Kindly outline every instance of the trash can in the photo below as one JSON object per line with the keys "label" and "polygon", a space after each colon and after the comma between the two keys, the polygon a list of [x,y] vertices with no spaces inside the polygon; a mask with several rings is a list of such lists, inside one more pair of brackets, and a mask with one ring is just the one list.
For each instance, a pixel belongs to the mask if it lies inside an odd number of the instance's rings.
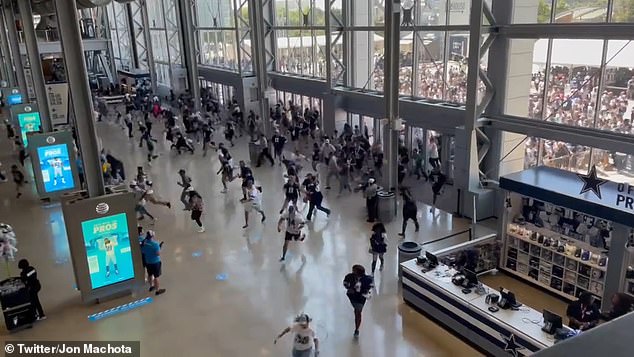
{"label": "trash can", "polygon": [[380,191],[377,193],[378,199],[378,215],[379,221],[383,223],[387,223],[392,221],[396,215],[396,208],[395,204],[396,196],[393,192]]}
{"label": "trash can", "polygon": [[257,160],[260,153],[260,146],[255,142],[249,142],[249,158],[251,166],[253,166],[257,165]]}
{"label": "trash can", "polygon": [[400,280],[402,276],[402,270],[400,264],[409,260],[417,258],[420,254],[422,250],[422,245],[416,242],[410,241],[405,241],[400,243],[398,247],[398,275]]}
{"label": "trash can", "polygon": [[31,326],[36,319],[36,314],[35,307],[31,302],[27,288],[20,278],[15,277],[4,280],[0,283],[0,305],[2,309],[6,327],[9,332]]}

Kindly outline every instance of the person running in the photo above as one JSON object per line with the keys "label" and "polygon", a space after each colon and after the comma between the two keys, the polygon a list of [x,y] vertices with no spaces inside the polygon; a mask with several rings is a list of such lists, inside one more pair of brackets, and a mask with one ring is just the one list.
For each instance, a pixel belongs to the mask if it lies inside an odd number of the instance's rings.
{"label": "person running", "polygon": [[160,295],[166,292],[166,289],[160,287],[159,278],[162,274],[161,250],[163,242],[159,244],[156,240],[154,231],[149,230],[143,243],[142,249],[142,254],[145,258],[147,274],[150,281],[150,285],[149,292],[155,291],[155,295]]}
{"label": "person running", "polygon": [[261,151],[257,159],[257,163],[256,167],[260,167],[262,162],[262,159],[265,158],[269,160],[271,164],[271,166],[274,166],[274,160],[269,151],[268,142],[265,135],[260,135],[259,139],[257,142],[261,150]]}
{"label": "person running", "polygon": [[429,180],[427,174],[424,169],[424,156],[422,152],[417,149],[413,149],[414,169],[412,173],[412,174],[416,174],[417,178],[417,180],[420,180],[421,176],[425,178],[425,180]]}
{"label": "person running", "polygon": [[338,195],[340,197],[344,189],[346,189],[350,192],[352,192],[350,185],[351,174],[352,168],[350,160],[348,160],[343,162],[340,166],[339,177],[340,185],[340,189]]}
{"label": "person running", "polygon": [[[227,160],[225,156],[221,154],[219,155],[221,166],[219,170],[218,170],[216,174],[221,174],[221,182],[223,186],[221,193],[226,193],[228,190],[227,183],[233,181],[234,178],[233,167],[231,163],[231,160]],[[242,199],[246,199],[246,193],[244,198]]]}
{"label": "person running", "polygon": [[140,216],[137,217],[138,220],[143,220],[146,215],[152,220],[153,225],[156,220],[154,216],[150,214],[145,207],[146,203],[146,199],[147,192],[143,186],[139,185],[135,180],[130,183],[130,187],[134,190],[135,197],[136,199],[135,210]]}
{"label": "person running", "polygon": [[289,203],[292,203],[292,205],[297,206],[297,202],[299,197],[300,189],[296,176],[289,175],[286,183],[284,184],[283,188],[285,196],[284,202],[279,214],[282,214],[284,210],[288,207]]}
{"label": "person running", "polygon": [[376,183],[374,178],[369,178],[366,186],[364,190],[364,196],[366,199],[366,206],[368,214],[368,218],[367,222],[372,223],[378,218],[378,186]]}
{"label": "person running", "polygon": [[128,136],[129,138],[133,138],[133,127],[132,114],[129,112],[127,112],[124,117],[124,123],[127,128],[128,132]]}
{"label": "person running", "polygon": [[405,188],[402,190],[403,202],[403,210],[402,217],[403,215],[402,230],[398,235],[404,237],[407,225],[407,221],[411,219],[415,225],[415,232],[419,232],[419,224],[417,218],[417,207],[415,202],[409,189]]}
{"label": "person running", "polygon": [[233,138],[234,140],[235,132],[233,126],[233,124],[229,123],[227,123],[226,126],[224,134],[225,134],[225,138],[231,145],[232,148],[234,145]]}
{"label": "person running", "polygon": [[326,190],[331,189],[330,182],[331,177],[333,177],[337,178],[341,169],[338,164],[338,159],[337,155],[333,154],[334,155],[331,155],[328,161],[328,171],[326,179]]}
{"label": "person running", "polygon": [[371,275],[373,276],[376,268],[377,258],[379,259],[381,264],[380,269],[382,272],[384,264],[384,255],[386,251],[387,246],[386,241],[386,229],[382,223],[375,223],[372,228],[372,234],[370,238],[370,251],[373,257],[372,264],[372,271]]}
{"label": "person running", "polygon": [[20,198],[22,196],[22,192],[21,191],[25,183],[27,183],[27,182],[24,175],[17,165],[16,166],[15,164],[11,166],[11,173],[13,180],[16,186],[16,198]]}
{"label": "person running", "polygon": [[282,156],[284,147],[287,141],[287,140],[284,136],[280,135],[279,130],[276,129],[271,141],[272,141],[274,152],[274,159],[278,160],[280,166],[282,163]]}
{"label": "person running", "polygon": [[153,141],[154,140],[147,140],[147,151],[148,149],[147,157],[148,163],[151,167],[151,164],[152,160],[158,158],[158,155],[155,155],[154,152],[155,147]]}
{"label": "person running", "polygon": [[253,182],[249,182],[247,186],[247,198],[240,201],[244,204],[245,225],[242,227],[243,229],[248,227],[249,219],[249,213],[254,210],[261,214],[261,222],[263,223],[266,218],[265,214],[261,206],[261,202],[262,198],[260,188],[256,188]]}
{"label": "person running", "polygon": [[286,226],[285,240],[283,245],[282,254],[280,261],[284,261],[286,256],[287,251],[289,242],[294,241],[304,241],[305,237],[301,230],[304,227],[305,223],[300,214],[297,214],[295,206],[289,205],[287,212],[282,214],[278,222],[277,226],[278,232],[281,232],[281,227],[284,222]]}
{"label": "person running", "polygon": [[309,210],[306,218],[309,222],[312,218],[312,215],[315,208],[327,214],[328,218],[331,213],[330,209],[326,208],[321,205],[323,200],[323,195],[319,188],[319,182],[317,176],[313,175],[309,173],[306,178],[302,184],[303,185],[307,195],[307,199],[309,203]]}
{"label": "person running", "polygon": [[429,162],[433,169],[439,169],[440,167],[440,163],[439,152],[435,137],[431,136],[430,135],[428,147],[427,148],[429,160]]}
{"label": "person running", "polygon": [[181,179],[181,182],[177,182],[178,185],[182,187],[181,195],[180,196],[180,200],[184,205],[184,210],[190,210],[190,208],[189,203],[187,198],[188,194],[187,191],[192,185],[191,186],[192,179],[187,175],[185,170],[184,169],[180,169],[178,173]]}
{"label": "person running", "polygon": [[313,170],[317,172],[320,162],[321,155],[321,151],[318,143],[314,142],[313,145],[312,162],[311,162]]}
{"label": "person running", "polygon": [[247,193],[249,181],[254,183],[255,181],[251,168],[247,166],[245,162],[241,159],[239,162],[239,167],[240,171],[239,175],[242,179],[242,184],[241,186],[243,195],[243,199],[247,200]]}
{"label": "person running", "polygon": [[39,298],[38,294],[41,289],[41,284],[37,276],[37,272],[35,268],[31,266],[27,259],[21,259],[18,263],[18,268],[21,269],[20,277],[22,281],[25,285],[29,296],[29,300],[35,309],[37,314],[37,321],[45,320],[47,318],[44,312],[41,304]]}
{"label": "person running", "polygon": [[202,129],[203,135],[203,157],[206,157],[208,149],[211,145],[213,147],[211,139],[213,134],[213,129],[209,124],[205,124]]}
{"label": "person running", "polygon": [[191,209],[191,214],[190,218],[197,224],[199,228],[198,232],[201,233],[205,232],[204,226],[201,220],[204,205],[202,197],[197,191],[195,191],[193,187],[189,187],[187,190],[189,206]]}
{"label": "person running", "polygon": [[[304,357],[319,356],[319,341],[314,330],[309,326],[312,319],[306,314],[303,313],[295,318],[295,323],[282,331],[274,340],[274,344],[276,344],[278,340],[290,332],[294,334],[292,354],[292,357]],[[314,354],[312,353],[314,348]]]}
{"label": "person running", "polygon": [[362,310],[367,300],[371,298],[371,291],[374,286],[374,282],[372,277],[365,274],[365,268],[361,265],[353,265],[351,274],[350,272],[344,277],[343,284],[346,289],[346,294],[354,310],[355,324],[354,337],[358,338],[359,334],[359,330],[362,320]]}
{"label": "person running", "polygon": [[432,171],[429,176],[429,178],[432,182],[432,194],[433,192],[432,206],[430,209],[430,213],[435,214],[436,204],[438,196],[441,194],[443,186],[447,180],[445,175],[440,171],[440,166],[436,166]]}
{"label": "person running", "polygon": [[153,187],[153,182],[149,180],[148,179],[145,183],[146,189],[146,194],[145,198],[150,202],[156,205],[162,205],[171,208],[171,203],[168,201],[164,201],[159,199],[155,194]]}

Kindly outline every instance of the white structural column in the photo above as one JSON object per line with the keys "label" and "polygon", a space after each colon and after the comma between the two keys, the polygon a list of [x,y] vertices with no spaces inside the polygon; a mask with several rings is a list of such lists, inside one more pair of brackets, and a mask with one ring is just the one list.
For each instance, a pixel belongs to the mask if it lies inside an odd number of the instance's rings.
{"label": "white structural column", "polygon": [[[350,35],[352,39],[350,52],[351,57],[347,65],[348,71],[351,71],[351,86],[358,88],[374,89],[375,85],[372,80],[372,73],[374,70],[373,56],[374,46],[374,31],[353,31]],[[353,1],[351,4],[352,10],[349,14],[352,22],[352,26],[372,26],[371,20],[375,15],[371,12],[375,10],[370,6],[368,1]]]}
{"label": "white structural column", "polygon": [[23,33],[31,70],[34,90],[38,105],[41,122],[41,127],[44,132],[48,132],[52,131],[52,126],[49,115],[49,108],[44,77],[42,69],[42,64],[35,32],[32,10],[30,1],[17,1],[18,6],[22,22]]}
{"label": "white structural column", "polygon": [[[506,89],[501,106],[503,113],[521,117],[528,117],[529,89],[532,75],[533,51],[536,39],[513,39],[508,42],[508,62],[505,68],[504,85]],[[524,169],[525,143],[526,135],[502,131],[500,139],[502,147],[498,174],[501,176]],[[517,0],[510,2],[506,0],[497,0],[498,4],[503,1],[505,6],[511,6],[511,23],[536,23],[539,0]]]}
{"label": "white structural column", "polygon": [[7,81],[10,87],[15,87],[16,85],[15,73],[13,67],[11,57],[12,59],[7,33],[5,28],[3,11],[0,8],[0,49],[2,53],[3,80]]}
{"label": "white structural column", "polygon": [[[387,169],[385,185],[387,190],[395,192],[397,184],[398,150],[398,138],[400,126],[399,109],[399,74],[400,19],[401,5],[399,0],[386,0],[385,5],[385,65],[384,92],[387,123],[385,130],[386,135],[384,136],[385,150],[387,161],[386,169]],[[396,213],[396,201],[394,201],[394,213]]]}

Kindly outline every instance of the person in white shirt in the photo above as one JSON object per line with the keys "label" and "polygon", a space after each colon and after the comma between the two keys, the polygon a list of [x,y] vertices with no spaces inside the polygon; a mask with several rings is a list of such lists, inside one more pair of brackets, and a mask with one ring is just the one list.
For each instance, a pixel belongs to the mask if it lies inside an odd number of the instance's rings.
{"label": "person in white shirt", "polygon": [[303,313],[295,318],[295,324],[286,328],[278,335],[274,341],[275,345],[279,339],[291,331],[294,335],[292,353],[292,357],[312,357],[314,348],[314,355],[315,357],[319,356],[319,341],[314,330],[309,326],[312,319],[306,314]]}
{"label": "person in white shirt", "polygon": [[428,152],[429,162],[433,169],[440,166],[440,162],[438,148],[436,143],[436,139],[434,137],[430,137],[429,142],[428,148]]}
{"label": "person in white shirt", "polygon": [[305,237],[301,230],[304,227],[305,223],[300,214],[297,214],[295,206],[289,204],[288,211],[282,214],[278,222],[278,232],[281,232],[282,223],[286,223],[286,228],[285,239],[282,252],[282,256],[279,260],[284,262],[287,251],[288,245],[290,241],[304,241]]}
{"label": "person in white shirt", "polygon": [[255,186],[252,181],[249,181],[247,185],[247,196],[246,200],[242,199],[241,202],[243,203],[245,212],[245,224],[242,228],[248,228],[249,213],[254,210],[259,213],[260,213],[262,217],[261,220],[262,224],[265,221],[266,217],[264,212],[261,206],[261,188]]}
{"label": "person in white shirt", "polygon": [[270,153],[268,143],[268,141],[265,135],[260,135],[258,142],[257,142],[261,150],[257,160],[257,164],[256,167],[260,167],[262,162],[262,158],[267,158],[270,162],[272,167],[273,165],[274,167],[274,160]]}

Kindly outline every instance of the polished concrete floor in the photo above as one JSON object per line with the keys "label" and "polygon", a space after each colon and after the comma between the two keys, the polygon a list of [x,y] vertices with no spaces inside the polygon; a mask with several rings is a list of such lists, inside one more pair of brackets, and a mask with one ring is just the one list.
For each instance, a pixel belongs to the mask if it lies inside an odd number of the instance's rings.
{"label": "polished concrete floor", "polygon": [[[144,166],[154,182],[156,194],[173,202],[173,209],[148,204],[148,210],[159,218],[152,228],[165,243],[162,254],[164,274],[160,282],[168,291],[146,306],[96,322],[89,321],[86,316],[149,295],[145,290],[136,295],[88,306],[81,304],[75,285],[61,210],[58,204],[41,204],[32,188],[20,200],[15,200],[12,183],[0,184],[0,220],[15,227],[19,241],[18,258],[27,257],[38,269],[43,288],[40,297],[49,318],[30,329],[9,335],[2,326],[0,339],[85,340],[141,340],[143,356],[205,355],[210,356],[289,356],[292,342],[290,337],[273,346],[274,336],[291,322],[292,317],[302,311],[311,315],[321,343],[322,356],[475,356],[480,355],[462,341],[403,304],[396,275],[399,219],[388,225],[389,242],[385,271],[377,272],[375,297],[366,305],[360,338],[356,342],[352,336],[354,326],[352,310],[342,287],[342,279],[354,263],[364,264],[369,270],[371,258],[367,251],[370,224],[366,223],[361,194],[346,194],[338,198],[336,192],[326,192],[325,205],[334,211],[329,219],[320,212],[308,226],[308,237],[305,242],[292,245],[285,264],[278,262],[283,241],[282,234],[275,230],[282,199],[283,170],[278,166],[254,169],[256,178],[264,187],[264,208],[269,218],[263,225],[256,219],[244,231],[239,182],[233,181],[227,194],[222,194],[216,153],[203,158],[201,152],[176,156],[160,138],[157,148],[161,155],[150,168],[145,162],[145,149],[138,149],[138,141],[129,140],[121,129],[107,123],[98,123],[98,129],[103,145],[124,162],[130,176],[138,164]],[[468,228],[468,222],[445,213],[430,215],[428,206],[420,205],[421,232],[415,235],[413,226],[408,227],[408,239],[425,242]],[[177,172],[182,167],[192,175],[194,187],[204,196],[206,233],[200,234],[178,200],[180,191]],[[10,156],[4,132],[0,132],[2,138],[0,159],[7,170],[15,158]],[[247,159],[246,141],[243,137],[231,151],[236,160]],[[463,236],[428,246],[432,250],[456,243]],[[9,267],[11,276],[18,273],[14,262]],[[226,274],[226,281],[216,280],[218,274]],[[157,123],[153,135],[158,136],[161,125]],[[0,266],[0,278],[6,275],[5,268]]]}

